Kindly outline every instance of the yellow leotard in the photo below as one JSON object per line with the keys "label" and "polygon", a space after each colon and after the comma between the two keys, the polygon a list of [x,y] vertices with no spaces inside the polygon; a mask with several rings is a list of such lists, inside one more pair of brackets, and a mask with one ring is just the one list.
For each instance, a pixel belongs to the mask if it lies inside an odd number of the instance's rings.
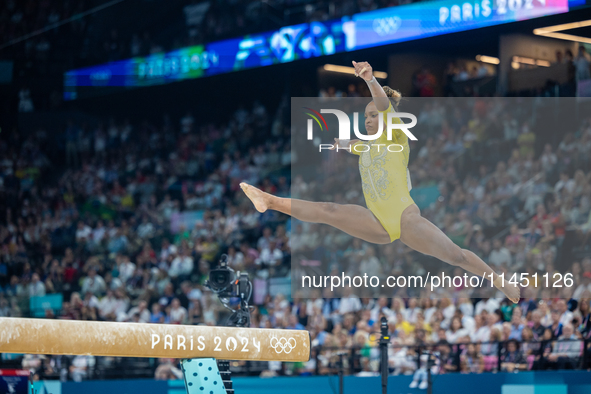
{"label": "yellow leotard", "polygon": [[[359,141],[351,146],[351,153],[359,155],[359,167],[364,195],[368,209],[377,217],[390,236],[392,242],[400,237],[401,226],[400,225],[402,212],[410,205],[414,203],[409,193],[412,187],[408,169],[409,151],[408,137],[402,130],[393,130],[392,141],[387,139],[387,114],[394,111],[391,102],[388,109],[379,113],[383,116],[384,128],[382,134],[378,139],[371,141]],[[388,145],[397,144],[402,146],[403,150],[399,152],[400,147],[392,147],[393,152],[388,151]],[[398,124],[403,122],[398,118],[393,118],[394,122]],[[369,145],[369,151],[367,146],[359,146],[360,144]],[[378,147],[372,145],[382,144]]]}

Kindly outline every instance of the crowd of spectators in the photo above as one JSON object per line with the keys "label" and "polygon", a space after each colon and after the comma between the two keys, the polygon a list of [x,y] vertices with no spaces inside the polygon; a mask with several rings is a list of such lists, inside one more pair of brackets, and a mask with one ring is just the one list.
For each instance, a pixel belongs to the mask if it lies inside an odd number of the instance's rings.
{"label": "crowd of spectators", "polygon": [[580,45],[576,56],[574,56],[572,51],[568,49],[564,51],[558,50],[555,53],[555,59],[553,64],[567,64],[569,67],[569,75],[572,74],[572,79],[578,81],[585,80],[591,78],[591,58],[584,45]]}
{"label": "crowd of spectators", "polygon": [[30,316],[29,298],[62,293],[64,302],[60,310],[46,309],[45,315],[52,318],[187,324],[216,324],[224,322],[223,306],[202,285],[222,253],[228,253],[232,268],[258,276],[289,275],[288,223],[272,211],[262,215],[255,211],[239,189],[238,182],[247,181],[280,195],[289,194],[289,133],[284,126],[285,102],[271,115],[260,102],[248,109],[239,108],[225,124],[197,124],[190,111],[173,123],[166,117],[161,125],[111,121],[90,126],[70,121],[66,123],[61,146],[66,167],[57,173],[59,165],[52,163],[47,132],[42,130],[23,138],[17,131],[1,142],[1,190],[4,200],[0,232],[2,255],[0,266],[0,316]]}
{"label": "crowd of spectators", "polygon": [[469,62],[469,63],[457,61],[448,63],[447,67],[443,76],[439,78],[426,66],[424,66],[414,72],[412,76],[412,90],[409,96],[416,97],[434,97],[438,95],[438,88],[443,86],[443,96],[447,97],[452,96],[487,96],[486,92],[480,92],[473,86],[466,85],[463,91],[458,94],[454,88],[454,84],[469,81],[477,81],[490,76],[494,75],[494,68],[482,62]]}
{"label": "crowd of spectators", "polygon": [[[555,59],[543,67],[554,67],[557,69],[564,69],[566,65],[566,78],[556,75],[555,78],[548,78],[545,84],[529,92],[514,92],[517,94],[523,96],[538,95],[536,96],[552,97],[556,96],[565,97],[577,96],[578,82],[591,78],[591,58],[585,46],[581,44],[578,48],[575,56],[570,49],[563,50],[556,50],[555,55]],[[535,68],[540,66],[536,65],[519,63],[512,63],[512,67],[517,68]],[[584,92],[580,93],[584,96]],[[557,81],[564,80],[561,82]]]}
{"label": "crowd of spectators", "polygon": [[[427,66],[421,67],[414,72],[411,77],[412,84],[408,92],[403,92],[404,96],[417,97],[437,97],[441,94],[445,97],[486,97],[490,96],[492,92],[477,90],[478,81],[495,75],[495,71],[493,67],[481,62],[474,62],[469,72],[464,62],[449,62],[444,75],[438,76]],[[346,85],[346,89],[339,89],[334,86],[328,86],[320,90],[319,97],[356,97],[369,95],[369,91],[364,83]],[[458,83],[472,81],[475,85],[468,85],[459,87]]]}
{"label": "crowd of spectators", "polygon": [[468,68],[465,64],[456,65],[454,62],[450,62],[447,67],[446,73],[448,78],[449,79],[457,82],[462,81],[466,81],[470,79],[475,79],[485,77],[490,75],[491,73],[489,69],[486,64],[481,62],[477,65],[472,65],[469,71]]}
{"label": "crowd of spectators", "polygon": [[[292,230],[290,219],[271,210],[259,215],[238,188],[243,180],[273,194],[311,199],[315,185],[296,178],[290,188],[289,167],[292,160],[287,99],[271,111],[260,103],[236,111],[225,123],[198,124],[191,112],[174,121],[165,116],[160,124],[109,119],[97,124],[65,123],[62,151],[68,166],[60,172],[49,158],[50,139],[43,129],[26,136],[13,132],[0,142],[1,188],[6,207],[1,213],[0,316],[30,316],[29,298],[62,293],[62,308],[43,311],[50,318],[184,324],[224,324],[222,304],[202,285],[221,253],[227,253],[233,269],[249,272],[252,278],[289,275],[293,243],[312,253],[325,253],[330,246],[322,243],[329,238],[336,245],[349,244],[346,255],[336,256],[332,270],[343,271],[354,265],[379,275],[418,272],[420,256],[397,242],[380,249],[321,225],[305,224]],[[584,119],[576,130],[566,131],[556,149],[548,144],[538,153],[535,146],[547,136],[535,133],[524,118],[502,106],[502,101],[473,101],[471,110],[446,111],[443,102],[433,101],[417,116],[424,127],[420,144],[413,145],[410,169],[414,187],[438,186],[440,198],[422,214],[445,231],[456,243],[475,252],[501,272],[572,272],[575,287],[551,288],[533,285],[525,288],[519,306],[501,298],[484,298],[460,288],[444,288],[433,296],[393,294],[393,298],[359,298],[349,290],[333,299],[330,293],[268,297],[253,310],[252,326],[311,330],[315,356],[306,364],[269,363],[264,374],[334,372],[334,347],[357,348],[347,362],[353,372],[370,373],[376,369],[375,333],[381,316],[387,317],[393,338],[389,365],[396,374],[410,372],[417,367],[415,345],[436,344],[445,371],[475,372],[505,370],[577,367],[583,352],[579,341],[570,347],[568,340],[589,339],[590,322],[591,260],[585,248],[591,228],[590,119]],[[92,376],[91,370],[111,366],[113,361],[84,355],[72,358],[25,356],[22,365],[44,375],[80,380]],[[160,359],[155,375],[167,378],[180,377],[173,361]],[[566,239],[576,240],[583,250],[579,261],[564,261]],[[335,202],[363,204],[361,193],[337,197]],[[490,237],[506,228],[511,229],[504,236]],[[546,340],[540,345],[527,343],[531,340]],[[326,172],[339,183],[339,174]]]}
{"label": "crowd of spectators", "polygon": [[380,334],[380,317],[388,318],[389,333],[394,336],[389,352],[389,370],[395,374],[413,374],[419,366],[418,361],[421,351],[429,350],[438,356],[439,373],[480,373],[484,372],[557,369],[579,369],[584,361],[588,367],[589,352],[586,345],[590,332],[589,298],[567,301],[563,299],[526,299],[516,305],[498,298],[485,298],[475,303],[473,299],[461,297],[456,299],[443,298],[436,300],[425,298],[420,299],[384,298],[373,299],[350,296],[336,300],[313,299],[293,302],[298,322],[310,330],[315,351],[310,362],[295,368],[300,373],[336,373],[338,360],[333,356],[343,349],[352,349],[346,360],[345,370],[362,375],[379,370],[380,354],[377,344]]}

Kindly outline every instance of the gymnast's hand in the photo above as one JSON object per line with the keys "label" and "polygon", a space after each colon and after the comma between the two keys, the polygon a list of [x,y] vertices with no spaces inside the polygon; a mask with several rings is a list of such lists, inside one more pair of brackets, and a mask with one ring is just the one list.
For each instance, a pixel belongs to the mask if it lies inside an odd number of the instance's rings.
{"label": "gymnast's hand", "polygon": [[337,145],[338,145],[338,147],[342,149],[346,149],[350,147],[352,141],[347,139],[342,140],[337,138],[334,138],[335,143],[328,149],[331,150],[335,150]]}
{"label": "gymnast's hand", "polygon": [[367,62],[358,62],[352,61],[353,65],[355,69],[355,75],[360,77],[366,81],[369,81],[373,79],[373,70],[369,63]]}
{"label": "gymnast's hand", "polygon": [[334,144],[328,149],[331,150],[335,150],[337,145],[339,145],[339,140],[338,138],[334,138]]}
{"label": "gymnast's hand", "polygon": [[341,140],[337,138],[334,138],[334,144],[328,149],[331,150],[335,150],[337,146],[338,145],[340,149],[347,150],[354,144],[358,142],[360,140],[354,139],[356,140],[352,140],[344,139],[346,140]]}

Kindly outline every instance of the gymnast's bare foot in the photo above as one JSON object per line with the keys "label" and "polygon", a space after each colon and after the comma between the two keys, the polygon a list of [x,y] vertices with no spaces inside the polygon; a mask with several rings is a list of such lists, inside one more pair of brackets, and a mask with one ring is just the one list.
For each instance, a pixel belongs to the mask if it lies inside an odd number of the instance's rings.
{"label": "gymnast's bare foot", "polygon": [[255,187],[247,184],[245,182],[241,182],[240,185],[241,188],[254,205],[257,210],[262,213],[268,209],[268,202],[267,193],[266,193]]}
{"label": "gymnast's bare foot", "polygon": [[[509,282],[505,280],[500,276],[498,276],[493,283],[494,285],[506,295],[509,300],[516,304],[520,301],[520,288],[518,284],[509,283]],[[503,280],[504,283],[500,282]]]}

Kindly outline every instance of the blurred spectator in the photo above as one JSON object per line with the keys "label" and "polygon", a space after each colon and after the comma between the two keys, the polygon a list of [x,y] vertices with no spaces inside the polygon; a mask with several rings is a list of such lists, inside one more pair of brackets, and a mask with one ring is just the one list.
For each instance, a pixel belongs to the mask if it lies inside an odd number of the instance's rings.
{"label": "blurred spectator", "polygon": [[127,313],[129,317],[130,318],[136,315],[137,315],[137,321],[133,320],[140,323],[148,323],[151,319],[151,315],[148,309],[147,308],[147,302],[142,300],[138,305],[138,306],[131,308]]}
{"label": "blurred spectator", "polygon": [[435,93],[435,89],[437,82],[435,77],[430,71],[427,67],[423,67],[413,78],[413,85],[417,92],[419,97],[433,97]]}
{"label": "blurred spectator", "polygon": [[19,112],[32,112],[34,109],[34,105],[32,100],[30,96],[30,91],[28,88],[24,88],[19,91],[18,97],[19,95],[19,102],[18,106]]}
{"label": "blurred spectator", "polygon": [[90,373],[95,365],[96,361],[94,356],[84,355],[79,355],[73,357],[71,365],[69,368],[71,379],[76,382],[80,382],[83,380],[91,377]]}
{"label": "blurred spectator", "polygon": [[41,296],[45,296],[46,292],[46,289],[44,283],[40,281],[40,277],[37,273],[33,273],[31,281],[28,286],[28,294],[30,297]]}
{"label": "blurred spectator", "polygon": [[585,80],[591,78],[591,70],[590,72],[591,63],[589,54],[587,53],[584,45],[580,45],[578,51],[577,57],[574,59],[574,63],[576,70],[576,80],[579,81]]}
{"label": "blurred spectator", "polygon": [[516,372],[519,370],[526,369],[527,365],[522,353],[518,347],[518,341],[514,339],[507,341],[505,350],[501,357],[502,362],[501,365],[501,370],[505,372]]}
{"label": "blurred spectator", "polygon": [[170,324],[184,324],[188,318],[188,313],[186,309],[180,305],[180,302],[178,298],[174,298],[171,303],[170,310]]}
{"label": "blurred spectator", "polygon": [[559,337],[557,342],[555,343],[552,351],[548,356],[548,365],[550,368],[565,369],[575,369],[579,361],[582,347],[581,343],[574,334],[574,330],[572,324],[568,323],[563,328],[563,334]]}
{"label": "blurred spectator", "polygon": [[160,363],[156,369],[154,376],[156,380],[177,380],[183,378],[183,372],[179,369],[173,364],[173,360],[167,359],[159,359],[159,363]]}
{"label": "blurred spectator", "polygon": [[88,276],[84,280],[82,283],[82,293],[89,292],[97,296],[101,296],[106,290],[106,285],[104,279],[99,275],[97,273],[95,268],[90,268],[88,272]]}

